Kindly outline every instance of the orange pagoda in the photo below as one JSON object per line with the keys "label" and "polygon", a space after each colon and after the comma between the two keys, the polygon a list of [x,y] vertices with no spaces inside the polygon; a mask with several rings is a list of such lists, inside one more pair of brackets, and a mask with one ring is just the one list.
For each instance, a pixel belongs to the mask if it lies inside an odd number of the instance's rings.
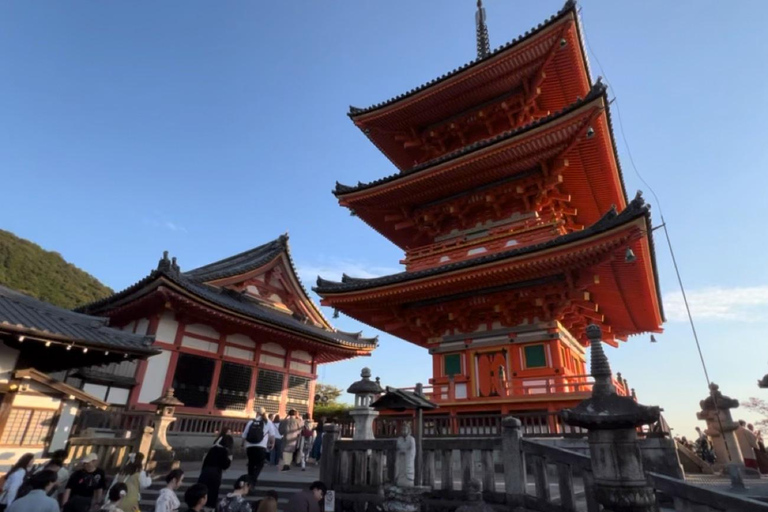
{"label": "orange pagoda", "polygon": [[[453,416],[465,414],[550,413],[573,406],[586,397],[592,386],[585,367],[586,325],[600,325],[606,342],[616,346],[633,334],[661,331],[663,316],[651,232],[650,210],[640,195],[628,202],[613,137],[606,86],[591,80],[575,3],[568,1],[559,13],[518,39],[490,52],[483,8],[478,1],[477,24],[478,57],[474,61],[395,98],[364,109],[350,108],[350,119],[399,170],[396,174],[356,186],[335,185],[338,202],[405,251],[404,272],[366,280],[345,275],[340,283],[319,278],[315,290],[322,298],[322,304],[429,350],[433,362],[430,397]],[[620,393],[629,394],[627,383],[618,373],[615,382]]]}

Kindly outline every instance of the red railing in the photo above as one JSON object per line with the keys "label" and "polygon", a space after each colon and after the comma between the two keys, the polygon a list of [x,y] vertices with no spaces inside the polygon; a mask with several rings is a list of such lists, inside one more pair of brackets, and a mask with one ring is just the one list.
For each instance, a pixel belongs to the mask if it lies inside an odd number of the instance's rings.
{"label": "red railing", "polygon": [[[509,399],[517,396],[524,397],[536,395],[578,394],[587,395],[591,392],[594,381],[591,375],[559,375],[538,377],[516,378],[500,383],[501,394],[483,398],[509,401]],[[449,378],[447,383],[423,386],[422,391],[425,397],[437,403],[469,400],[471,394],[467,388],[471,384],[467,381],[457,381],[453,378]],[[612,379],[617,392],[621,396],[630,396],[631,392],[626,381],[617,376]],[[403,388],[413,392],[416,388]]]}

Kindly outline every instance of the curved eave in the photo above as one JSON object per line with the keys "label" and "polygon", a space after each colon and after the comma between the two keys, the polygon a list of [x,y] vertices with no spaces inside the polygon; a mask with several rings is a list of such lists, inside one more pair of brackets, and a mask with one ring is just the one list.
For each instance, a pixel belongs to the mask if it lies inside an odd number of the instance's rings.
{"label": "curved eave", "polygon": [[[398,109],[402,109],[424,98],[435,94],[435,90],[445,89],[459,82],[468,74],[476,73],[478,69],[486,67],[498,61],[506,55],[516,52],[560,24],[571,20],[578,25],[579,21],[575,1],[568,0],[560,11],[524,34],[499,47],[483,58],[476,59],[437,78],[387,100],[364,108],[350,107],[349,117],[356,121],[370,120]],[[588,74],[588,67],[586,63],[586,53],[579,37],[579,43],[582,59]]]}
{"label": "curved eave", "polygon": [[[582,277],[596,277],[597,281],[589,286],[590,300],[599,306],[604,325],[611,326],[617,340],[646,332],[660,332],[663,319],[654,276],[651,250],[646,236],[648,225],[645,218],[638,218],[627,224],[568,247],[555,248],[535,254],[504,260],[459,271],[431,276],[416,280],[347,293],[323,294],[325,303],[362,322],[413,342],[421,344],[425,341],[421,335],[402,326],[387,329],[386,312],[415,302],[483,289],[492,285],[499,286],[512,283],[530,283],[536,289],[535,279],[543,280],[541,286],[551,286],[543,282],[556,276],[566,268],[580,269],[585,273]],[[623,252],[629,245],[638,259],[631,263],[623,262]],[[577,337],[583,338],[582,333],[574,332]]]}
{"label": "curved eave", "polygon": [[330,349],[347,351],[355,355],[359,352],[371,352],[376,346],[376,341],[365,338],[361,338],[355,342],[332,336],[334,331],[327,331],[327,338],[305,331],[293,329],[273,322],[256,318],[246,313],[222,306],[207,299],[195,293],[182,285],[171,276],[161,273],[155,272],[129,289],[116,295],[116,299],[99,309],[99,314],[112,315],[148,295],[164,287],[197,303],[204,307],[246,322],[288,334],[303,339],[319,343]]}
{"label": "curved eave", "polygon": [[571,164],[563,172],[562,192],[572,196],[572,204],[577,210],[576,222],[590,226],[613,204],[621,210],[627,204],[625,188],[612,134],[607,98],[604,88],[597,86],[590,97],[564,111],[523,129],[506,134],[466,149],[446,159],[412,173],[395,175],[360,189],[337,194],[340,204],[349,208],[368,225],[403,249],[420,245],[416,228],[396,229],[395,224],[386,218],[390,210],[409,210],[433,201],[504,179],[525,175],[537,169],[539,161],[555,155],[569,143],[567,137],[576,137],[580,126],[589,122],[596,132],[591,139],[581,138],[565,154]]}

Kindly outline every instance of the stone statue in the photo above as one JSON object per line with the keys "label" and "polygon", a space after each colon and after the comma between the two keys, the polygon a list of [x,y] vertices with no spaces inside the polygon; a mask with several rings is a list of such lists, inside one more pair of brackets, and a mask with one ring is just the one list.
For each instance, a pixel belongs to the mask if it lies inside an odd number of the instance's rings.
{"label": "stone statue", "polygon": [[465,497],[466,502],[461,506],[456,509],[456,512],[491,512],[495,509],[483,501],[482,492],[482,483],[476,478],[472,478],[469,483],[468,487],[465,491],[466,496]]}
{"label": "stone statue", "polygon": [[414,487],[415,469],[415,460],[416,450],[415,441],[411,434],[411,427],[407,424],[403,426],[401,435],[397,439],[396,447],[395,482],[397,486],[410,487]]}

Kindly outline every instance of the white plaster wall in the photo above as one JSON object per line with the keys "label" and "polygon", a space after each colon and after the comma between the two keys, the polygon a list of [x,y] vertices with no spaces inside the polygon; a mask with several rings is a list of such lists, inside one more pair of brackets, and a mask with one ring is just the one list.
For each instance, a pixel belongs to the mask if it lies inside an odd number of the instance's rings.
{"label": "white plaster wall", "polygon": [[311,365],[309,364],[299,362],[295,361],[291,361],[290,364],[290,369],[307,373],[311,373]]}
{"label": "white plaster wall", "polygon": [[111,404],[118,405],[126,405],[128,401],[130,390],[126,388],[117,388],[113,387],[109,389],[106,401]]}
{"label": "white plaster wall", "polygon": [[84,383],[82,390],[87,393],[92,395],[100,400],[105,401],[107,393],[108,387],[103,385],[96,384],[90,383]]}
{"label": "white plaster wall", "polygon": [[138,320],[135,331],[136,335],[137,334],[143,335],[147,333],[147,330],[149,326],[149,321],[146,317],[142,319]]}
{"label": "white plaster wall", "polygon": [[191,337],[187,336],[183,336],[181,343],[182,346],[198,350],[203,351],[214,353],[218,352],[218,343],[212,342]]}
{"label": "white plaster wall", "polygon": [[285,355],[287,351],[283,347],[276,343],[270,342],[262,344],[262,351],[266,351],[271,353]]}
{"label": "white plaster wall", "polygon": [[291,354],[291,358],[300,360],[305,361],[312,361],[312,357],[308,352],[299,350],[294,350]]}
{"label": "white plaster wall", "polygon": [[219,338],[220,334],[216,330],[209,326],[202,324],[189,324],[185,326],[185,331],[193,333],[212,338]]}
{"label": "white plaster wall", "polygon": [[42,395],[32,395],[21,392],[14,397],[13,406],[18,407],[24,407],[46,409],[57,409],[60,403],[60,399]]}
{"label": "white plaster wall", "polygon": [[148,360],[148,364],[143,381],[141,383],[141,388],[138,400],[139,403],[148,403],[158,398],[160,398],[163,392],[163,387],[170,360],[171,352],[163,350],[159,355],[151,356]]}
{"label": "white plaster wall", "polygon": [[8,382],[14,369],[15,369],[18,357],[19,351],[11,348],[0,342],[0,382]]}
{"label": "white plaster wall", "polygon": [[171,344],[175,343],[175,339],[178,328],[178,323],[174,318],[173,312],[169,311],[165,311],[160,318],[155,336],[157,341],[161,341],[165,343]]}
{"label": "white plaster wall", "polygon": [[254,348],[256,347],[256,342],[249,337],[245,335],[239,334],[231,334],[227,336],[227,342],[234,344],[240,345],[245,347]]}
{"label": "white plaster wall", "polygon": [[261,353],[259,362],[263,364],[271,365],[273,366],[284,367],[285,363],[285,357],[280,357],[272,356],[268,354]]}
{"label": "white plaster wall", "polygon": [[49,451],[53,451],[65,448],[74,422],[76,418],[78,410],[78,402],[75,400],[67,400],[62,405],[61,414],[53,434],[50,446]]}
{"label": "white plaster wall", "polygon": [[253,361],[254,357],[254,353],[250,350],[246,350],[235,347],[227,346],[224,351],[224,354],[230,357],[241,359],[248,361]]}

